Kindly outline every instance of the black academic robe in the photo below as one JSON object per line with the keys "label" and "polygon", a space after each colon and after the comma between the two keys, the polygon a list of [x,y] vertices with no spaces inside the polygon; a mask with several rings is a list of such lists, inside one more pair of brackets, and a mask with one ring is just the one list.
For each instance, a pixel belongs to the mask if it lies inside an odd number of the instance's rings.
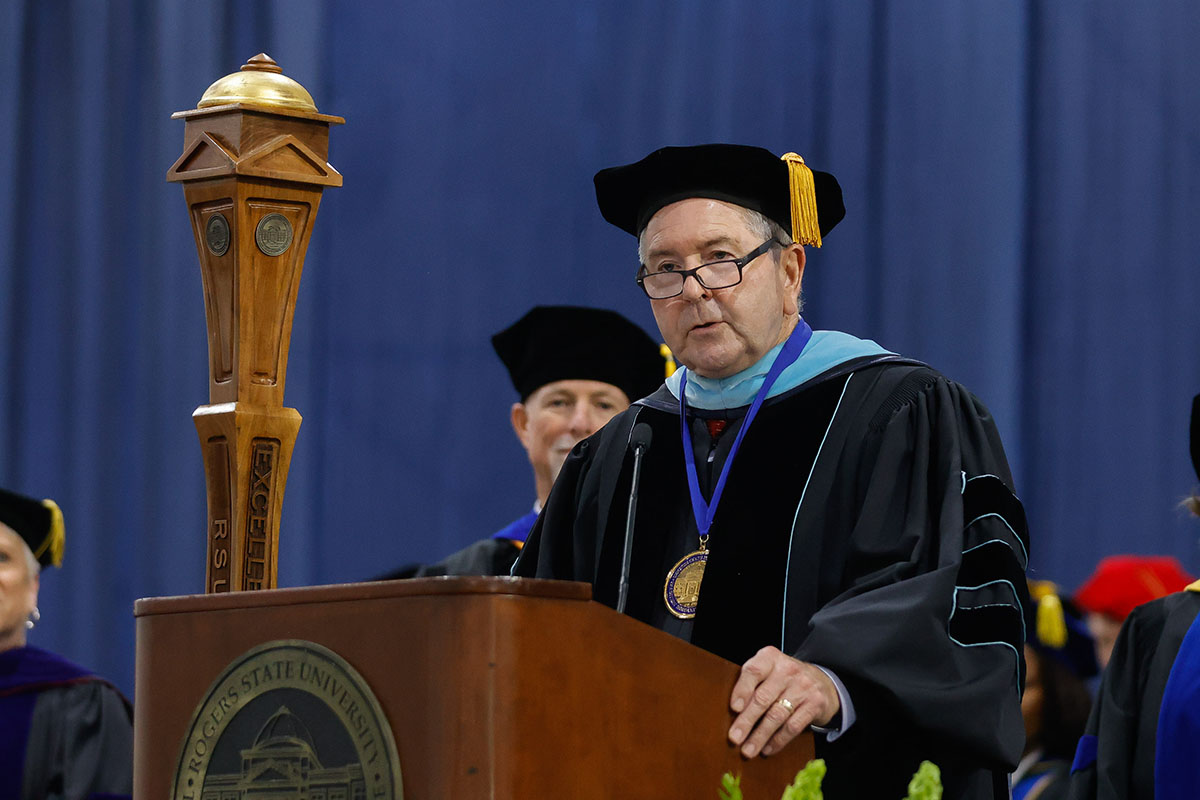
{"label": "black academic robe", "polygon": [[0,654],[0,797],[27,800],[82,800],[100,798],[115,800],[132,794],[132,713],[128,702],[111,684],[55,654],[33,647],[20,647]]}
{"label": "black academic robe", "polygon": [[1101,682],[1099,693],[1091,713],[1071,781],[1070,800],[1152,800],[1155,796],[1155,759],[1159,713],[1168,679],[1184,638],[1200,611],[1200,593],[1186,590],[1136,607],[1123,624]]}
{"label": "black academic robe", "polygon": [[[948,798],[1007,798],[1007,774],[1019,761],[1025,740],[1018,698],[1023,679],[1021,606],[1026,600],[1027,533],[998,434],[986,409],[966,390],[923,365],[888,357],[850,361],[765,402],[736,455],[710,535],[709,556],[695,620],[681,623],[665,611],[663,592],[668,569],[699,543],[685,479],[677,401],[665,389],[639,402],[573,450],[515,568],[515,574],[591,582],[596,600],[616,607],[632,469],[628,440],[634,423],[648,423],[653,437],[642,466],[632,552],[627,613],[739,664],[767,645],[834,671],[847,686],[858,716],[854,725],[832,743],[817,735],[817,755],[827,760],[826,798],[902,797],[922,758],[940,766]],[[703,490],[708,497],[746,408],[696,412],[690,424]],[[716,416],[731,422],[714,444],[702,420]]]}
{"label": "black academic robe", "polygon": [[521,543],[508,539],[489,538],[474,543],[452,554],[439,563],[421,566],[410,577],[457,576],[507,576],[520,551]]}
{"label": "black academic robe", "polygon": [[380,576],[375,580],[384,580],[442,576],[508,576],[538,515],[532,511],[513,522],[490,537],[473,543],[433,564],[410,564]]}

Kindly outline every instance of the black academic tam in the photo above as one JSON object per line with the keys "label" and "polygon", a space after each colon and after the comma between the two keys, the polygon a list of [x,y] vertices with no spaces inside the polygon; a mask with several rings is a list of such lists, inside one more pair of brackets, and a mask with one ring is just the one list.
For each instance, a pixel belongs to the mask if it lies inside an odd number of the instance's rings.
{"label": "black academic tam", "polygon": [[[657,211],[674,202],[695,197],[717,199],[756,211],[779,224],[785,230],[792,230],[792,190],[788,163],[764,148],[734,144],[706,144],[693,146],[660,148],[636,163],[601,170],[593,177],[600,212],[608,222],[637,237]],[[831,173],[812,170],[813,189],[821,237],[825,236],[845,215],[841,186]]]}

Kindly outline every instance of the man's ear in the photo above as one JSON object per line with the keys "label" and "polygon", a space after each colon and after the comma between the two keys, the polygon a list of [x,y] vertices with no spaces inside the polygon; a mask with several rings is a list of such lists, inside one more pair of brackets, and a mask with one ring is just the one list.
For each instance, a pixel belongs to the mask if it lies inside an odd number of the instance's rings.
{"label": "man's ear", "polygon": [[790,315],[799,313],[799,299],[802,288],[802,280],[806,263],[806,256],[804,248],[800,245],[794,244],[782,250],[781,259],[782,278],[784,282],[785,294],[785,313]]}
{"label": "man's ear", "polygon": [[528,435],[528,412],[525,405],[520,402],[515,402],[511,408],[511,422],[514,432],[521,443],[527,450],[529,446],[527,441]]}

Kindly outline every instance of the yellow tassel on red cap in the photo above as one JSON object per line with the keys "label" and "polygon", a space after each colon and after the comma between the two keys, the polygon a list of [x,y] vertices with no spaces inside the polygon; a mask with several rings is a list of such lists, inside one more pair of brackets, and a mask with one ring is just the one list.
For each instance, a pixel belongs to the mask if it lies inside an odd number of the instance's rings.
{"label": "yellow tassel on red cap", "polygon": [[791,200],[791,234],[793,241],[800,244],[821,247],[821,237],[815,193],[815,185],[812,171],[806,165],[802,157],[795,153],[790,152],[781,157],[788,165]]}

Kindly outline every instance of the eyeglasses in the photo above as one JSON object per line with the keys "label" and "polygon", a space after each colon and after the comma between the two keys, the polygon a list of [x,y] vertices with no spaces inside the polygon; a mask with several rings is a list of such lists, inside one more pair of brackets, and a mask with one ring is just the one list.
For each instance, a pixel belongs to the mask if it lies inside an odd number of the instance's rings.
{"label": "eyeglasses", "polygon": [[667,269],[649,273],[646,266],[642,265],[636,278],[637,283],[650,299],[665,299],[680,295],[684,289],[686,280],[690,275],[704,288],[712,290],[731,287],[741,283],[743,270],[750,262],[767,252],[773,246],[780,243],[772,237],[741,258],[708,262],[692,269]]}

